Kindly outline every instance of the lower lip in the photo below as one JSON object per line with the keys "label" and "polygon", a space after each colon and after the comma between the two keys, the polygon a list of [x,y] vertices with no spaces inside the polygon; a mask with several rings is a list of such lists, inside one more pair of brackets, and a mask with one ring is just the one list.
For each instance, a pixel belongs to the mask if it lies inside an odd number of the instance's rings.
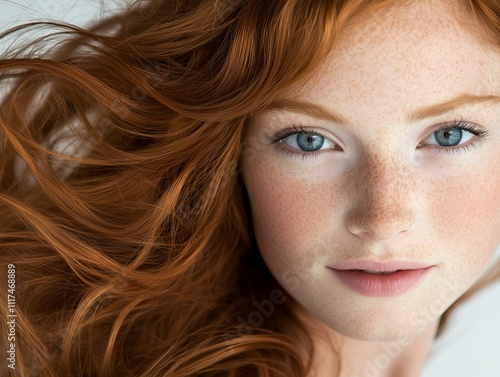
{"label": "lower lip", "polygon": [[431,267],[422,269],[406,270],[402,270],[389,274],[372,274],[356,270],[340,270],[332,269],[335,275],[345,286],[362,295],[370,297],[387,297],[396,296],[404,293],[417,285],[424,277],[430,271]]}

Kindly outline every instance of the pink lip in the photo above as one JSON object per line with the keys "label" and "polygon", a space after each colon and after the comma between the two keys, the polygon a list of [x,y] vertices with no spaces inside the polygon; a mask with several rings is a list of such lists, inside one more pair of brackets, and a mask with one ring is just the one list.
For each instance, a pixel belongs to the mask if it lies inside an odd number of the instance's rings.
{"label": "pink lip", "polygon": [[[342,284],[352,290],[362,295],[370,297],[387,297],[396,296],[404,293],[417,285],[429,272],[433,266],[428,263],[398,260],[378,261],[364,259],[354,261],[342,262],[331,267],[332,271]],[[384,271],[399,271],[388,274],[379,275],[361,271],[361,270]]]}

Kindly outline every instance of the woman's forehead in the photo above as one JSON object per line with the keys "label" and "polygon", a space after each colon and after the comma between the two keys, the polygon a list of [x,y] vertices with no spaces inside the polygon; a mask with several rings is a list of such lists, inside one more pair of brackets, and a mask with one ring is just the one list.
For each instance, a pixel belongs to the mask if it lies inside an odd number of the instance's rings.
{"label": "woman's forehead", "polygon": [[[370,19],[371,24],[362,29],[359,36],[353,34],[350,38],[340,39],[316,74],[298,90],[293,97],[327,107],[337,104],[344,108],[360,108],[360,104],[369,109],[375,108],[393,114],[399,110],[394,104],[402,104],[401,109],[408,113],[419,107],[445,101],[465,93],[477,95],[500,95],[500,52],[487,47],[466,28],[460,28],[458,24],[450,21],[453,17],[447,17],[445,7],[440,14],[431,9],[414,6],[406,12],[393,12],[390,17]],[[419,18],[413,13],[417,11],[423,12]]]}

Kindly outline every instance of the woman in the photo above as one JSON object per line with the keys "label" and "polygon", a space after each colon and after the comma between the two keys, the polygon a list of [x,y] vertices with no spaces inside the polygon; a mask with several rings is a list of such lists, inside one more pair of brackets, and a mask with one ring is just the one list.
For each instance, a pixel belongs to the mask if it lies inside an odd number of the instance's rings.
{"label": "woman", "polygon": [[500,92],[500,10],[497,1],[335,1],[263,0],[187,1],[138,1],[125,12],[108,18],[88,30],[59,25],[45,42],[62,39],[55,49],[42,50],[44,41],[5,54],[0,66],[5,93],[0,115],[2,145],[1,264],[8,267],[10,296],[0,304],[11,322],[1,321],[11,340],[1,337],[11,359],[1,374],[32,376],[419,376],[434,338],[440,335],[452,308],[500,277],[499,266],[486,270],[500,243],[499,100]]}

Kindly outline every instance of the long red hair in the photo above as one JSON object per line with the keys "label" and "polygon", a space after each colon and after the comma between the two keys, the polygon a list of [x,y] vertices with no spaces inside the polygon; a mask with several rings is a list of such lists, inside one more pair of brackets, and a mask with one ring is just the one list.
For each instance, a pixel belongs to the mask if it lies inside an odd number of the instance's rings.
{"label": "long red hair", "polygon": [[[238,159],[245,150],[245,125],[255,114],[316,71],[341,34],[394,2],[389,0],[150,0],[136,2],[125,12],[108,17],[88,29],[53,23],[24,25],[3,34],[5,39],[42,27],[53,31],[38,41],[6,51],[0,63],[3,101],[0,110],[0,264],[2,271],[15,271],[15,304],[9,306],[6,294],[0,301],[2,315],[16,312],[15,342],[16,370],[1,362],[0,374],[22,376],[219,376],[304,377],[308,372],[314,348],[304,325],[294,315],[259,254],[252,233],[246,194],[241,181]],[[497,0],[470,0],[460,2],[460,20],[487,43],[500,49],[500,6]],[[481,288],[500,278],[500,265],[496,267],[442,315],[440,331],[452,308]],[[251,322],[256,303],[275,297],[272,315]],[[6,356],[11,346],[6,336],[1,337],[1,353]],[[5,320],[1,321],[2,335],[11,331]],[[7,292],[7,279],[2,278],[2,292]]]}

